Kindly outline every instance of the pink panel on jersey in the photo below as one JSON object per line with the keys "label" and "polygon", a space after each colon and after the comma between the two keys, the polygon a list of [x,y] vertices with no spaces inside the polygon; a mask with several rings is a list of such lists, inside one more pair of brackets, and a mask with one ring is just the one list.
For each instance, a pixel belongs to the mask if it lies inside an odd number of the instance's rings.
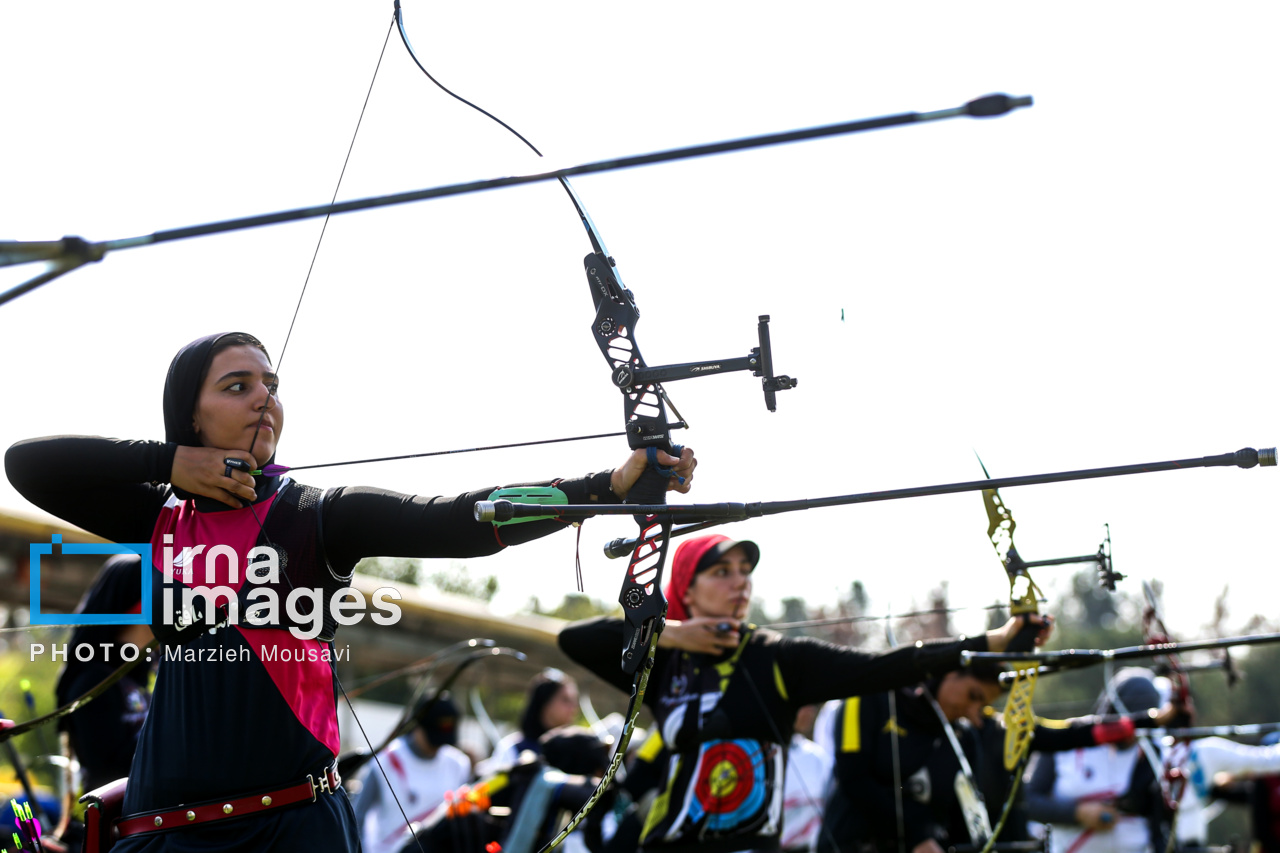
{"label": "pink panel on jersey", "polygon": [[286,629],[238,629],[261,660],[263,649],[276,650],[276,661],[262,660],[262,664],[301,724],[336,756],[340,747],[331,665],[323,660],[328,645],[313,639],[299,639]]}
{"label": "pink panel on jersey", "polygon": [[[174,577],[192,589],[204,589],[222,585],[237,591],[245,581],[245,570],[249,564],[248,553],[256,545],[261,532],[259,524],[266,516],[276,495],[251,507],[210,513],[197,512],[191,501],[179,501],[162,508],[152,536],[153,562],[157,570],[163,572],[166,546],[172,555]],[[340,746],[333,689],[333,674],[329,663],[323,660],[328,645],[315,640],[299,639],[286,629],[242,629],[237,627],[302,725],[336,756]],[[236,555],[235,561],[220,557],[213,561],[213,583],[206,583],[205,551],[219,544],[228,545]],[[276,651],[274,661],[263,660],[263,648]],[[184,549],[200,546],[205,546],[201,553],[187,556]],[[165,545],[164,534],[172,534],[172,543]],[[285,601],[278,603],[283,614]],[[237,573],[232,580],[233,563]]]}

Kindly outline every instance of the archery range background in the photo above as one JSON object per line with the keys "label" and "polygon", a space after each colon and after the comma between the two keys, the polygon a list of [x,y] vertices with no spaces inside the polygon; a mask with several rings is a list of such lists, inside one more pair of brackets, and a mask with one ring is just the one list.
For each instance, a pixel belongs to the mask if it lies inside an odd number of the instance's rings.
{"label": "archery range background", "polygon": [[[739,375],[669,385],[700,459],[695,500],[796,498],[978,478],[975,448],[996,476],[1205,455],[1280,442],[1274,361],[1276,165],[1274,6],[1086,3],[1064,8],[1010,4],[696,4],[425,4],[405,3],[410,38],[434,75],[520,130],[550,156],[540,163],[506,132],[432,87],[392,36],[339,197],[349,198],[855,118],[952,107],[991,91],[1034,95],[1035,107],[989,121],[959,120],[580,179],[575,183],[642,309],[636,337],[649,364],[743,355],[754,344],[756,315],[771,313],[776,369],[802,381],[767,414],[756,380]],[[69,4],[0,7],[0,79],[7,81],[0,235],[13,239],[114,238],[329,199],[393,9],[384,3]],[[616,430],[621,406],[586,327],[593,316],[580,260],[590,249],[560,188],[547,184],[340,217],[331,222],[281,370],[288,424],[278,461],[301,464]],[[0,309],[0,361],[6,369],[0,444],[61,431],[158,439],[163,372],[180,344],[213,330],[238,328],[260,335],[277,359],[321,224],[317,221],[117,253]],[[1274,615],[1279,471],[1211,470],[1008,490],[1023,556],[1034,559],[1092,552],[1111,522],[1117,570],[1163,581],[1171,629],[1190,637],[1211,617],[1210,600],[1229,582],[1235,616]],[[982,604],[1005,596],[977,494],[799,513],[725,529],[762,545],[756,597],[828,602],[862,579],[876,609],[908,607],[945,579],[954,605]],[[364,483],[428,494],[597,470],[625,457],[620,440],[300,473],[317,486]],[[557,600],[573,588],[573,537],[565,533],[470,566],[500,579],[499,609]],[[598,544],[635,529],[629,520],[592,520],[582,536],[587,594],[613,600],[625,567],[599,557]],[[1067,579],[1070,569],[1038,573],[1046,590]],[[35,273],[26,267],[0,271],[0,287]],[[2,482],[0,506],[29,508]]]}

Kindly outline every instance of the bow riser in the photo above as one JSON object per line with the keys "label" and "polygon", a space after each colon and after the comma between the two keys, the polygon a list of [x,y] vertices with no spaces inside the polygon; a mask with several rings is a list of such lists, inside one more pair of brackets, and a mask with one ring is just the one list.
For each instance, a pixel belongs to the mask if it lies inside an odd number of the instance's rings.
{"label": "bow riser", "polygon": [[623,393],[625,423],[629,446],[633,449],[655,447],[670,453],[670,425],[667,417],[664,393],[659,383],[632,385],[631,378],[634,371],[646,366],[633,334],[640,315],[631,292],[621,285],[609,260],[602,255],[593,253],[585,257],[584,265],[597,311],[592,326],[594,339],[611,368],[614,383]]}

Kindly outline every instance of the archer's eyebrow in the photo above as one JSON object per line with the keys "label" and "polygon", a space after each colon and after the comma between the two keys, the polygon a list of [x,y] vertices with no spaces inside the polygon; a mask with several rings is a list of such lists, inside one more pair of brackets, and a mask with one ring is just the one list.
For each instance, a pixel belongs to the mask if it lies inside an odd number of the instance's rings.
{"label": "archer's eyebrow", "polygon": [[[252,378],[256,375],[253,371],[245,370],[231,371],[219,378],[215,384],[221,384],[230,379],[239,379]],[[263,379],[269,384],[279,384],[278,375],[269,371],[262,374]]]}

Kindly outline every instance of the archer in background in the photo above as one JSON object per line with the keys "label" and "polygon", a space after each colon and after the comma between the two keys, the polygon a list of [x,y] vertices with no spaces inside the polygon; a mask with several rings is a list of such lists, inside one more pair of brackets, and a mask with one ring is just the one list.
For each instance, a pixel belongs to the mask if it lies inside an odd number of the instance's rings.
{"label": "archer in background", "polygon": [[780,846],[783,853],[805,853],[816,849],[822,823],[827,790],[830,784],[834,766],[834,756],[812,739],[818,709],[818,705],[806,705],[798,710],[788,748],[783,808],[783,825]]}
{"label": "archer in background", "polygon": [[[472,774],[471,761],[457,746],[459,710],[448,694],[432,700],[421,701],[413,716],[416,724],[412,732],[397,739],[378,756],[379,762],[389,775],[385,778],[369,763],[359,792],[354,801],[355,816],[365,853],[394,853],[402,847],[410,831],[397,805],[397,800],[411,823],[425,820],[444,800],[445,796],[470,781]],[[389,794],[388,781],[395,790],[396,799]]]}
{"label": "archer in background", "polygon": [[[828,722],[837,750],[836,780],[825,815],[830,825],[818,839],[821,850],[847,850],[859,844],[881,850],[939,851],[949,845],[980,844],[997,828],[1001,843],[1031,840],[1022,792],[1012,790],[1013,777],[1004,768],[1003,757],[1006,728],[992,705],[1001,695],[1000,666],[978,661],[969,668],[896,692],[891,703],[888,694],[846,700]],[[1062,720],[1036,719],[1029,748],[1032,753],[1055,752],[1131,740],[1135,729],[1166,725],[1176,712],[1168,705],[1157,716],[1147,712],[1117,716],[1091,716]],[[973,777],[966,773],[955,746],[963,751]],[[955,734],[955,745],[946,734],[942,719]],[[962,788],[974,788],[978,796],[961,795]],[[986,808],[983,822],[978,808]]]}
{"label": "archer in background", "polygon": [[1189,783],[1180,804],[1176,829],[1179,843],[1207,843],[1207,820],[1205,810],[1213,800],[1227,793],[1227,788],[1231,783],[1253,780],[1252,807],[1255,836],[1264,850],[1280,850],[1280,821],[1276,816],[1280,808],[1280,741],[1273,732],[1261,745],[1242,744],[1222,737],[1199,738],[1191,741],[1184,770]]}
{"label": "archer in background", "polygon": [[[1134,737],[1128,737],[1117,742],[1040,757],[1027,782],[1027,809],[1030,819],[1052,825],[1052,850],[1076,853],[1142,853],[1152,845],[1161,850],[1168,816],[1158,790],[1151,790],[1155,781]],[[1131,666],[1116,673],[1107,692],[1121,700],[1108,706],[1112,712],[1118,704],[1141,718],[1143,712],[1153,712],[1162,702],[1152,671]],[[1160,719],[1178,712],[1162,710]]]}
{"label": "archer in background", "polygon": [[[80,791],[91,791],[128,775],[150,702],[149,676],[155,667],[144,663],[124,676],[105,693],[58,721],[58,730],[64,734],[64,753],[80,766]],[[56,683],[56,707],[62,707],[111,675],[124,661],[120,647],[132,643],[140,655],[154,637],[148,625],[82,625],[75,628],[67,645],[71,651]],[[105,562],[74,612],[81,614],[137,614],[141,612],[142,559],[135,555],[116,555]],[[78,839],[82,828],[70,825],[71,795],[77,786],[70,784],[61,820],[54,834],[67,840]],[[83,661],[74,652],[82,645],[92,646],[94,655]]]}
{"label": "archer in background", "polygon": [[[207,593],[203,615],[165,609],[165,595],[154,594],[153,629],[166,645],[181,648],[182,655],[162,658],[151,711],[142,729],[124,798],[118,852],[213,849],[300,851],[359,849],[356,821],[334,766],[339,746],[332,642],[338,622],[329,605],[348,583],[357,560],[367,556],[442,557],[484,556],[569,526],[552,519],[500,528],[473,520],[473,505],[493,492],[492,486],[451,498],[412,496],[371,488],[315,489],[283,477],[249,474],[272,461],[285,423],[275,370],[262,343],[249,334],[233,333],[204,336],[182,348],[169,366],[164,393],[165,442],[62,435],[19,442],[5,454],[8,477],[19,493],[47,512],[116,542],[150,542],[157,559],[168,550],[184,562],[168,581],[170,590],[197,589]],[[639,450],[613,471],[550,482],[574,502],[620,502],[648,465]],[[280,602],[300,588],[324,596],[307,611],[268,613],[252,622],[240,595],[269,588]],[[277,556],[277,570],[246,585],[245,571],[232,579],[228,560],[205,559],[222,545],[243,562],[256,546]],[[679,459],[660,453],[657,460],[676,469],[668,488],[687,492],[696,462],[687,448]],[[373,437],[384,412],[377,406],[361,405],[361,417]],[[154,589],[163,592],[166,578],[155,568]],[[366,403],[354,387],[348,403]],[[132,382],[136,367],[122,367]]]}
{"label": "archer in background", "polygon": [[[982,764],[982,751],[974,725],[981,722],[983,709],[1000,695],[999,665],[980,661],[970,667],[926,680],[924,684],[900,688],[892,692],[848,698],[834,717],[836,751],[833,787],[826,805],[818,846],[819,853],[859,850],[941,853],[948,845],[969,843],[967,812],[982,808],[973,774]],[[976,793],[963,802],[956,789],[961,784]],[[964,720],[952,730],[958,752],[949,741],[945,726]]]}
{"label": "archer in background", "polygon": [[[1135,731],[1171,725],[1183,713],[1176,705],[1166,702],[1161,708],[1146,710],[1140,708],[1131,713],[1116,714],[1115,708],[1103,709],[1107,713],[1061,720],[1053,720],[1037,717],[1029,751],[1040,756],[1034,760],[1044,762],[1052,761],[1043,753],[1059,753],[1069,750],[1132,743]],[[997,824],[1010,796],[1013,779],[1004,769],[1002,755],[1006,730],[1001,717],[991,706],[984,708],[977,729],[982,748],[982,762],[977,771],[981,788],[993,826]],[[1000,835],[1000,841],[1024,841],[1033,838],[1027,824],[1026,789],[1019,787],[1009,808],[1009,816]]]}
{"label": "archer in background", "polygon": [[480,775],[487,775],[516,762],[524,751],[541,752],[540,739],[549,730],[573,724],[577,719],[579,711],[579,697],[577,685],[573,678],[558,670],[549,668],[542,671],[530,681],[525,705],[521,715],[519,730],[506,736],[496,745],[490,758],[482,764]]}
{"label": "archer in background", "polygon": [[[475,784],[454,792],[419,828],[400,853],[418,853],[420,847],[432,853],[477,853],[500,850],[504,853],[535,853],[554,837],[558,829],[592,797],[609,761],[608,745],[589,729],[581,726],[562,726],[542,734],[538,750],[523,750],[517,762],[505,766]],[[592,811],[580,828],[566,838],[562,848],[575,853],[600,853],[604,848],[603,827],[613,794],[612,790],[606,792],[600,807]]]}
{"label": "archer in background", "polygon": [[[751,600],[752,576],[760,555],[757,544],[716,535],[689,539],[676,550],[666,594],[669,610],[645,702],[655,716],[667,754],[655,764],[663,770],[662,792],[650,808],[640,844],[644,851],[680,853],[779,849],[787,745],[798,708],[834,698],[889,690],[958,669],[963,649],[1005,651],[1016,636],[1028,648],[1047,637],[1049,627],[1040,616],[1016,617],[1001,628],[976,637],[914,645],[875,655],[805,637],[788,637],[744,623]],[[617,665],[623,630],[622,620],[605,618],[574,623],[560,632],[560,647],[573,659],[621,690],[631,690],[631,680]]]}

